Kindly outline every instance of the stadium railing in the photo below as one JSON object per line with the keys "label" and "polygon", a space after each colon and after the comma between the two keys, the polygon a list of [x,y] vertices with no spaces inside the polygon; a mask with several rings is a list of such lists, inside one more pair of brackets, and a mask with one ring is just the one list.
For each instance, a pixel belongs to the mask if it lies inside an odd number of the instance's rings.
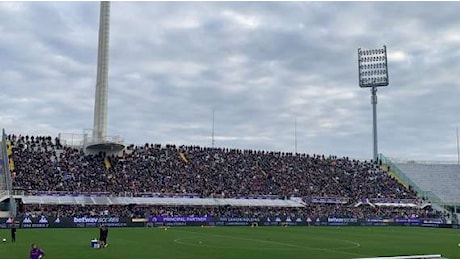
{"label": "stadium railing", "polygon": [[[94,143],[95,139],[93,139],[92,134],[92,132],[85,132],[81,134],[73,133],[59,133],[58,137],[62,145],[63,145],[71,147],[83,147],[88,144]],[[104,142],[108,142],[123,143],[124,139],[120,136],[116,135],[112,136],[105,136],[103,139]]]}

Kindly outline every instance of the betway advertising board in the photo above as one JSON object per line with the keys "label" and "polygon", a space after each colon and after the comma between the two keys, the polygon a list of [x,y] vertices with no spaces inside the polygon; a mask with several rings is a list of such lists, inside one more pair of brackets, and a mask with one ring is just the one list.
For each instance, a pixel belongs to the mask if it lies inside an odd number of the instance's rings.
{"label": "betway advertising board", "polygon": [[[37,216],[39,217],[26,216],[15,220],[16,225],[20,228],[62,228],[85,227],[99,227],[101,224],[109,227],[133,227],[156,226],[198,226],[202,225],[207,226],[250,226],[256,224],[260,226],[413,226],[436,227],[453,227],[449,224],[444,224],[441,219],[411,218],[398,218],[394,219],[372,218],[363,219],[351,218],[341,218],[335,217],[311,219],[294,216],[276,216],[254,217],[221,217],[199,216],[150,216],[147,218],[134,219],[125,217],[107,216],[79,217],[81,216],[67,217],[57,217]],[[1,228],[8,228],[11,223],[11,219],[4,218],[0,218],[0,224]],[[453,228],[457,228],[456,224]]]}
{"label": "betway advertising board", "polygon": [[[37,217],[28,216],[17,219],[15,221],[20,228],[58,228],[87,227],[99,227],[100,225],[104,225],[108,227],[127,227],[144,226],[144,223],[136,223],[132,222],[131,218],[119,217],[55,217],[51,217],[41,216]],[[7,220],[1,222],[4,223],[8,226]]]}

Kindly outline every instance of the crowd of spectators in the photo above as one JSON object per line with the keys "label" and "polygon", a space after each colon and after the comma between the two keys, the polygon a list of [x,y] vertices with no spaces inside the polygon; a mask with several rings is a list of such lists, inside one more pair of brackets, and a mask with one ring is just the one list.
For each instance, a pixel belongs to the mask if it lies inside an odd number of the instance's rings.
{"label": "crowd of spectators", "polygon": [[407,188],[381,169],[377,163],[370,161],[361,161],[343,157],[246,150],[184,146],[148,144],[139,146],[131,145],[125,148],[119,155],[87,154],[81,149],[61,145],[59,138],[9,135],[8,139],[12,147],[12,157],[15,167],[12,173],[14,189],[34,191],[105,192],[114,195],[152,193],[185,194],[195,194],[201,197],[221,197],[226,198],[252,196],[300,197],[306,200],[312,197],[335,198],[344,198],[349,202],[345,205],[339,204],[321,204],[307,203],[305,208],[280,209],[270,208],[231,208],[187,207],[178,208],[153,206],[145,207],[140,206],[130,207],[117,205],[111,206],[50,206],[26,205],[23,213],[38,212],[63,216],[107,213],[128,216],[136,216],[146,214],[166,214],[172,209],[176,215],[186,214],[224,216],[238,213],[239,215],[276,214],[302,214],[311,218],[332,216],[367,217],[373,215],[385,215],[393,217],[399,215],[419,215],[432,213],[422,209],[404,209],[362,206],[354,208],[353,204],[366,198],[401,199],[416,199],[417,195],[411,188]]}
{"label": "crowd of spectators", "polygon": [[374,218],[384,218],[388,219],[417,217],[418,218],[437,218],[443,216],[441,212],[438,212],[429,207],[423,209],[417,208],[377,207],[364,206],[358,207],[354,207],[349,205],[333,204],[310,204],[303,208],[297,207],[290,208],[268,207],[237,207],[223,206],[219,207],[207,206],[162,206],[158,205],[154,206],[130,205],[94,205],[90,206],[62,205],[25,205],[19,216],[26,215],[34,217],[44,216],[51,217],[83,217],[98,216],[117,217],[140,218],[146,218],[150,215],[157,216],[200,216],[223,217],[270,217],[277,216],[290,217],[294,219],[298,217],[305,219],[309,218],[315,220],[319,218],[323,219],[332,217],[341,218],[355,218],[359,219]]}
{"label": "crowd of spectators", "polygon": [[9,136],[13,149],[12,157],[15,165],[13,187],[27,190],[97,192],[122,193],[128,192],[136,194],[148,192],[157,193],[193,193],[205,197],[228,197],[268,195],[306,197],[310,196],[325,197],[345,197],[354,200],[365,198],[416,198],[416,194],[402,185],[395,179],[386,173],[376,164],[370,161],[361,161],[330,156],[244,150],[168,145],[164,146],[149,144],[141,146],[130,145],[118,156],[113,155],[108,157],[111,167],[107,168],[104,162],[105,156],[101,153],[96,155],[86,154],[81,149],[62,146],[57,138],[45,137]]}

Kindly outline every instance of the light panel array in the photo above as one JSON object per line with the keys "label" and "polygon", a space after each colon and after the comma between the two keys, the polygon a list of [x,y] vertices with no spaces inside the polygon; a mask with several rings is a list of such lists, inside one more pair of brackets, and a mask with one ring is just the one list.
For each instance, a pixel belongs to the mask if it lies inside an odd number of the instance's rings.
{"label": "light panel array", "polygon": [[387,86],[389,83],[388,74],[387,59],[387,55],[386,46],[382,46],[384,47],[380,49],[358,49],[359,76],[359,83],[360,87],[372,87]]}

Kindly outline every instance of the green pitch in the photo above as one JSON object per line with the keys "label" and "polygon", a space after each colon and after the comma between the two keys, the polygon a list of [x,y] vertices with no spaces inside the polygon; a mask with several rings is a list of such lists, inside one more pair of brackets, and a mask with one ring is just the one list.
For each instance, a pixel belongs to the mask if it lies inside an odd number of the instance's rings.
{"label": "green pitch", "polygon": [[36,243],[45,250],[46,254],[45,258],[147,258],[151,259],[160,258],[365,258],[383,256],[389,256],[439,254],[447,258],[460,258],[460,230],[412,227],[258,227],[254,228],[248,227],[173,227],[166,230],[159,228],[110,228],[108,240],[109,246],[103,249],[90,249],[90,240],[98,236],[98,229],[94,228],[68,229],[19,229],[17,233],[17,240],[16,244],[11,243],[8,230],[1,230],[9,241],[0,244],[0,258],[28,258],[28,253],[31,243]]}

